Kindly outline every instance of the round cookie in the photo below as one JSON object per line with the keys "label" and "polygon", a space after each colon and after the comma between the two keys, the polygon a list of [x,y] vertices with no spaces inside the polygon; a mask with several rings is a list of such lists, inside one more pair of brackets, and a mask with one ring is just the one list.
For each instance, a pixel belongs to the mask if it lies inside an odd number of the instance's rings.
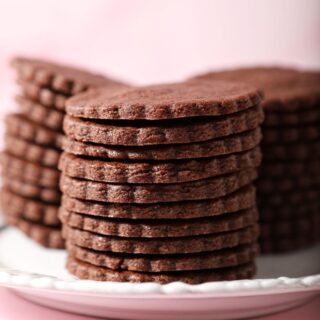
{"label": "round cookie", "polygon": [[65,245],[64,239],[62,237],[60,228],[46,226],[33,222],[23,219],[19,219],[9,215],[6,215],[5,218],[6,222],[11,225],[14,226],[23,232],[23,233],[34,241],[43,246],[49,248],[64,249]]}
{"label": "round cookie", "polygon": [[42,105],[31,100],[29,100],[23,97],[17,96],[16,99],[22,114],[23,114],[31,120],[37,123],[49,128],[53,130],[62,131],[63,120],[64,118],[64,113],[60,111],[53,108],[46,107]]}
{"label": "round cookie", "polygon": [[64,130],[68,137],[77,141],[111,145],[132,146],[137,146],[169,144],[183,144],[204,141],[247,131],[248,130],[257,128],[264,118],[261,107],[254,107],[241,112],[218,118],[184,119],[166,122],[162,121],[134,122],[124,122],[120,121],[102,122],[82,119],[69,116],[66,116],[64,123]]}
{"label": "round cookie", "polygon": [[97,266],[105,267],[112,270],[123,270],[143,272],[161,272],[180,271],[201,270],[216,269],[240,265],[252,262],[259,251],[257,244],[250,244],[228,249],[201,253],[169,256],[145,255],[122,254],[107,252],[99,252],[67,243],[67,248],[69,255],[79,260]]}
{"label": "round cookie", "polygon": [[214,199],[231,193],[250,183],[256,178],[257,174],[256,169],[247,169],[237,173],[197,181],[187,182],[176,184],[162,184],[142,185],[132,184],[128,185],[122,184],[113,184],[77,179],[62,175],[60,182],[60,188],[67,196],[87,200],[92,200],[105,202],[126,203],[146,203],[171,202],[189,200]]}
{"label": "round cookie", "polygon": [[220,81],[216,81],[212,83],[203,82],[183,83],[156,85],[137,88],[121,88],[118,90],[111,90],[108,88],[100,88],[91,90],[70,99],[67,103],[67,113],[75,117],[91,119],[128,120],[158,120],[205,116],[218,116],[238,112],[259,104],[262,99],[262,93],[252,87],[239,83],[235,83]]}
{"label": "round cookie", "polygon": [[57,168],[61,152],[55,149],[35,144],[22,139],[18,137],[12,136],[7,134],[4,139],[7,152],[8,152],[16,157],[21,158],[23,157],[26,161],[28,161],[39,164],[44,166],[53,168]]}
{"label": "round cookie", "polygon": [[61,224],[61,223],[58,217],[58,206],[54,205],[47,204],[43,202],[23,197],[13,193],[13,192],[2,187],[0,196],[2,209],[7,215],[11,215],[17,218],[24,218],[28,220],[47,225],[57,226]]}
{"label": "round cookie", "polygon": [[80,261],[70,255],[67,260],[67,264],[66,266],[69,272],[81,279],[88,279],[98,281],[134,282],[156,282],[164,284],[166,283],[178,281],[191,284],[195,284],[213,281],[222,281],[244,279],[252,278],[256,270],[254,263],[250,263],[239,266],[227,268],[197,271],[188,271],[161,273],[147,273],[128,271],[118,271],[96,266]]}
{"label": "round cookie", "polygon": [[112,219],[92,217],[83,215],[60,208],[59,217],[62,223],[71,227],[104,235],[131,238],[156,238],[179,237],[218,233],[228,231],[241,229],[255,224],[258,218],[257,208],[253,208],[239,212],[222,215],[217,217],[179,220],[138,220]]}
{"label": "round cookie", "polygon": [[75,155],[101,158],[122,160],[127,159],[139,161],[140,160],[169,160],[202,158],[218,156],[242,152],[252,149],[258,145],[262,139],[261,128],[257,128],[243,133],[215,139],[207,141],[188,144],[170,145],[152,145],[136,147],[127,147],[107,145],[88,143],[77,141],[67,137],[63,138],[63,149],[67,152]]}
{"label": "round cookie", "polygon": [[215,234],[175,238],[130,238],[110,236],[106,236],[78,229],[72,228],[63,224],[63,237],[69,242],[75,245],[98,251],[105,251],[140,254],[172,254],[193,253],[211,251],[234,247],[241,245],[252,243],[258,238],[258,229],[257,225],[251,226],[243,229]]}
{"label": "round cookie", "polygon": [[22,159],[14,156],[6,151],[1,153],[1,161],[2,169],[5,173],[7,175],[14,177],[19,177],[28,183],[34,184],[38,184],[39,186],[53,188],[59,186],[60,173],[57,169],[44,167]]}
{"label": "round cookie", "polygon": [[10,191],[23,197],[31,198],[36,200],[40,200],[49,203],[55,204],[59,204],[61,197],[61,193],[59,189],[49,188],[39,186],[39,185],[27,183],[27,182],[22,180],[21,177],[15,177],[4,175],[2,177],[2,185],[6,188],[10,190]]}
{"label": "round cookie", "polygon": [[256,202],[255,189],[252,185],[250,185],[223,197],[211,200],[190,201],[156,204],[126,204],[108,203],[87,201],[69,197],[65,194],[63,195],[61,205],[66,210],[93,216],[110,218],[145,219],[187,219],[217,216],[226,213],[236,212],[254,207]]}
{"label": "round cookie", "polygon": [[62,141],[63,134],[49,129],[42,126],[33,122],[20,114],[10,114],[5,118],[6,128],[7,134],[27,141],[33,143],[38,144],[43,146],[52,147],[59,149],[61,149]]}
{"label": "round cookie", "polygon": [[11,64],[17,72],[20,79],[27,82],[32,82],[39,86],[50,88],[68,95],[73,95],[86,90],[90,87],[95,87],[111,85],[121,85],[116,81],[109,79],[104,76],[92,73],[88,71],[61,65],[47,61],[20,57],[13,59]]}
{"label": "round cookie", "polygon": [[120,183],[162,184],[183,182],[199,180],[230,173],[237,172],[244,169],[252,168],[256,168],[260,165],[262,157],[259,147],[242,153],[228,155],[219,157],[167,162],[125,162],[105,161],[97,159],[81,158],[64,152],[60,158],[59,169],[66,175],[71,177],[103,182]]}

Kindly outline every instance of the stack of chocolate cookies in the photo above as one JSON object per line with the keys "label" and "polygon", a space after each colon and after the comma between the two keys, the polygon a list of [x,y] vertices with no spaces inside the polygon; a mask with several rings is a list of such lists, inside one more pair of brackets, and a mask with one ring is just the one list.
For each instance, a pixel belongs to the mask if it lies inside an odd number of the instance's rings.
{"label": "stack of chocolate cookies", "polygon": [[6,119],[5,151],[1,154],[3,186],[1,193],[1,200],[2,210],[8,223],[17,227],[37,242],[47,247],[60,248],[64,246],[64,242],[61,236],[61,224],[58,218],[58,211],[61,195],[59,188],[60,171],[58,169],[58,163],[61,152],[61,146],[63,134],[62,126],[65,113],[65,102],[68,97],[83,91],[89,87],[112,84],[113,82],[101,76],[91,74],[87,72],[42,61],[22,58],[17,58],[11,63],[17,72],[21,92],[16,98],[19,109],[18,113],[9,114]]}
{"label": "stack of chocolate cookies", "polygon": [[159,282],[183,281],[188,283],[249,278],[255,274],[254,259],[257,253],[257,241],[258,233],[255,189],[253,185],[261,159],[259,145],[261,134],[259,126],[263,119],[260,92],[246,85],[218,81],[211,83],[198,81],[193,83],[175,84],[126,89],[122,88],[112,92],[108,88],[94,89],[67,100],[67,114],[64,124],[66,136],[63,147],[64,151],[59,166],[62,171],[61,186],[63,197],[59,215],[63,224],[63,234],[66,239],[68,254],[67,269],[79,278],[104,281]]}
{"label": "stack of chocolate cookies", "polygon": [[263,137],[262,148],[263,162],[259,172],[259,178],[257,184],[261,231],[260,243],[262,252],[280,252],[299,249],[315,243],[320,240],[320,110],[320,73],[304,72],[290,69],[270,68],[255,68],[213,73],[198,77],[198,79],[208,79],[213,81],[217,79],[244,81],[258,87],[265,92],[264,108],[266,117],[262,127]]}

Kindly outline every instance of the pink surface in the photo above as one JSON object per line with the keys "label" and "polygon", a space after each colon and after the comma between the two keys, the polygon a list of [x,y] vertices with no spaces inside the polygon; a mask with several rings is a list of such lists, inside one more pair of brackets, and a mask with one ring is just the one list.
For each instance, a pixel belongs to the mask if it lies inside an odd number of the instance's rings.
{"label": "pink surface", "polygon": [[[43,319],[76,320],[93,319],[95,318],[84,317],[61,312],[35,305],[31,303],[27,302],[11,293],[6,289],[0,288],[0,320],[26,320]],[[315,300],[301,307],[282,313],[270,316],[259,318],[261,320],[303,320],[301,319],[315,320],[319,319],[320,309],[320,297]]]}

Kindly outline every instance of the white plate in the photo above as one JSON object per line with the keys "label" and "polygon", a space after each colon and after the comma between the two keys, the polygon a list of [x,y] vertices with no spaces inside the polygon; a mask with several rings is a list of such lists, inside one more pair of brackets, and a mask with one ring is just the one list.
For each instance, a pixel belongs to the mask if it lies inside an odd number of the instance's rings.
{"label": "white plate", "polygon": [[87,315],[105,317],[116,319],[200,319],[230,319],[252,317],[281,311],[304,303],[320,294],[320,245],[292,254],[273,256],[266,256],[258,258],[258,272],[257,279],[236,281],[206,283],[199,285],[189,285],[177,282],[166,285],[151,283],[142,284],[86,281],[75,279],[65,271],[64,266],[65,252],[60,250],[46,250],[35,244],[13,228],[6,228],[0,232],[0,284],[12,288],[16,293],[33,302],[63,310]]}

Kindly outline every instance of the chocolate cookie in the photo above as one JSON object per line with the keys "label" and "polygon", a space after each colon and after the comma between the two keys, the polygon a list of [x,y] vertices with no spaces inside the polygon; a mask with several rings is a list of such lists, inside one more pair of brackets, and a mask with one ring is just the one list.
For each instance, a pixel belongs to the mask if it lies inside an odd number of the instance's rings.
{"label": "chocolate cookie", "polygon": [[320,141],[316,140],[312,141],[306,141],[297,143],[289,144],[280,144],[267,146],[267,145],[263,147],[263,158],[267,160],[300,160],[313,159],[320,156]]}
{"label": "chocolate cookie", "polygon": [[212,200],[189,201],[169,203],[153,204],[128,204],[106,203],[81,200],[75,198],[71,198],[64,194],[62,198],[62,207],[67,210],[94,216],[112,218],[143,219],[186,219],[217,216],[226,213],[230,213],[251,208],[255,206],[255,188],[250,185],[223,197]]}
{"label": "chocolate cookie", "polygon": [[308,141],[312,141],[320,138],[320,129],[318,124],[311,125],[298,127],[282,128],[263,128],[263,135],[262,146],[268,146],[273,144],[286,143],[295,143]]}
{"label": "chocolate cookie", "polygon": [[125,160],[123,159],[137,160],[171,160],[197,158],[202,158],[218,156],[246,151],[255,148],[260,142],[262,137],[260,128],[255,129],[238,134],[207,141],[188,144],[170,145],[163,145],[132,147],[127,147],[107,145],[88,143],[77,141],[67,137],[64,137],[63,142],[63,148],[66,152],[81,156],[98,157],[99,158]]}
{"label": "chocolate cookie", "polygon": [[55,91],[51,89],[47,88],[41,87],[31,82],[21,81],[23,80],[17,80],[18,84],[21,91],[21,95],[46,107],[55,108],[64,112],[65,108],[66,102],[69,96]]}
{"label": "chocolate cookie", "polygon": [[259,250],[257,244],[251,244],[243,246],[216,251],[192,254],[164,256],[162,255],[144,255],[122,254],[107,252],[99,252],[77,246],[67,243],[67,249],[70,256],[74,257],[78,260],[98,266],[105,267],[112,270],[123,270],[143,272],[152,272],[156,273],[160,272],[181,271],[216,269],[241,265],[252,262]]}
{"label": "chocolate cookie", "polygon": [[100,235],[95,233],[73,228],[63,225],[63,237],[72,244],[99,251],[105,251],[129,253],[140,254],[172,254],[193,253],[218,250],[251,243],[257,239],[258,233],[258,229],[257,225],[238,230],[225,232],[216,234],[176,238],[130,238],[110,236]]}
{"label": "chocolate cookie", "polygon": [[319,104],[320,98],[320,72],[305,72],[292,69],[263,67],[256,68],[247,68],[217,72],[213,72],[195,77],[192,81],[214,81],[218,80],[241,81],[259,88],[265,93],[264,106],[267,112],[290,112],[303,111],[314,108]]}
{"label": "chocolate cookie", "polygon": [[300,160],[286,161],[265,161],[259,170],[259,177],[265,179],[273,177],[294,177],[306,175],[320,175],[320,162],[318,158],[314,158],[309,160],[309,159],[304,161]]}
{"label": "chocolate cookie", "polygon": [[33,184],[38,184],[39,186],[53,188],[59,186],[60,173],[57,169],[44,167],[34,163],[26,161],[21,158],[15,157],[6,151],[1,153],[1,163],[2,169],[5,173],[7,175],[15,177],[19,177],[26,182]]}
{"label": "chocolate cookie", "polygon": [[70,67],[61,65],[47,61],[20,57],[18,57],[12,60],[12,65],[16,70],[20,78],[25,81],[34,83],[42,87],[48,87],[68,95],[73,95],[86,90],[90,87],[95,87],[111,85],[121,85],[118,82],[107,78],[101,75],[95,74],[88,71]]}
{"label": "chocolate cookie", "polygon": [[218,233],[228,231],[241,229],[255,224],[258,218],[257,208],[253,208],[239,212],[222,215],[217,217],[176,220],[137,220],[113,219],[101,218],[83,215],[60,208],[59,213],[59,217],[62,223],[71,227],[109,236],[114,236],[130,238],[145,238],[178,237]]}
{"label": "chocolate cookie", "polygon": [[23,219],[19,219],[9,215],[4,217],[8,224],[12,225],[19,229],[27,236],[39,244],[45,247],[61,249],[65,247],[64,241],[61,235],[60,228],[54,227],[45,226],[40,224]]}
{"label": "chocolate cookie", "polygon": [[60,185],[62,192],[71,197],[87,200],[91,200],[107,202],[124,203],[146,203],[171,202],[189,200],[214,199],[231,193],[250,183],[256,178],[257,174],[256,169],[247,169],[237,173],[233,174],[195,181],[176,184],[165,184],[139,185],[113,184],[77,179],[62,175]]}
{"label": "chocolate cookie", "polygon": [[289,126],[306,125],[316,123],[318,123],[320,119],[320,114],[319,109],[315,108],[313,109],[305,110],[302,112],[267,112],[265,115],[265,120],[263,126],[266,127],[282,127]]}
{"label": "chocolate cookie", "polygon": [[238,112],[259,104],[262,99],[262,94],[257,90],[241,83],[234,83],[219,81],[211,83],[183,83],[156,85],[137,88],[121,88],[117,91],[106,88],[98,88],[74,97],[67,102],[67,113],[75,117],[96,119],[149,120],[158,120],[205,116],[218,116]]}
{"label": "chocolate cookie", "polygon": [[15,177],[4,175],[2,177],[2,183],[4,187],[8,189],[12,192],[21,196],[43,201],[46,202],[56,204],[60,204],[61,193],[58,189],[41,187],[41,186],[34,184],[27,183],[27,182],[22,180],[21,177]]}
{"label": "chocolate cookie", "polygon": [[260,195],[264,194],[263,195],[276,192],[290,192],[294,190],[304,190],[314,188],[319,188],[320,184],[320,175],[303,175],[305,176],[289,177],[283,177],[275,179],[259,179],[257,182],[257,187]]}
{"label": "chocolate cookie", "polygon": [[237,172],[244,169],[253,168],[257,168],[260,164],[262,159],[260,150],[257,146],[255,149],[241,153],[211,158],[207,158],[188,160],[182,160],[167,162],[125,162],[105,161],[97,159],[82,158],[64,152],[60,159],[59,168],[65,174],[71,177],[103,182],[122,183],[143,183],[159,184],[185,182],[204,179],[229,173]]}
{"label": "chocolate cookie", "polygon": [[35,123],[20,114],[9,114],[6,118],[6,129],[8,134],[21,139],[34,143],[45,146],[52,147],[60,149],[61,147],[63,134],[49,129],[41,125]]}
{"label": "chocolate cookie", "polygon": [[23,197],[19,195],[15,194],[9,190],[2,188],[0,196],[1,202],[1,206],[3,211],[7,215],[11,215],[17,218],[24,218],[28,220],[47,225],[57,226],[61,224],[58,215],[58,206],[54,205],[47,204],[43,202]]}
{"label": "chocolate cookie", "polygon": [[22,114],[29,118],[31,120],[53,130],[63,131],[62,130],[63,121],[64,117],[64,113],[60,111],[53,108],[46,107],[42,105],[31,100],[29,100],[23,97],[17,96],[16,99]]}
{"label": "chocolate cookie", "polygon": [[196,284],[205,282],[244,279],[252,278],[256,269],[254,263],[250,263],[238,266],[227,268],[209,270],[195,271],[188,271],[160,273],[147,273],[128,271],[118,271],[102,267],[98,267],[91,264],[80,261],[69,255],[66,266],[69,272],[81,279],[87,279],[99,281],[133,282],[157,282],[162,284],[179,281],[191,284]]}
{"label": "chocolate cookie", "polygon": [[261,107],[253,107],[245,111],[222,117],[217,118],[185,119],[166,122],[161,121],[153,122],[139,122],[107,121],[101,122],[92,120],[88,121],[70,116],[66,116],[64,123],[64,130],[68,137],[78,141],[105,144],[127,146],[137,146],[167,144],[183,144],[208,140],[243,132],[248,130],[257,128],[263,120],[263,113]]}
{"label": "chocolate cookie", "polygon": [[27,141],[17,137],[6,134],[5,137],[5,142],[6,150],[11,154],[19,158],[23,157],[26,161],[30,161],[34,163],[48,167],[57,168],[61,152],[55,149],[38,145]]}

